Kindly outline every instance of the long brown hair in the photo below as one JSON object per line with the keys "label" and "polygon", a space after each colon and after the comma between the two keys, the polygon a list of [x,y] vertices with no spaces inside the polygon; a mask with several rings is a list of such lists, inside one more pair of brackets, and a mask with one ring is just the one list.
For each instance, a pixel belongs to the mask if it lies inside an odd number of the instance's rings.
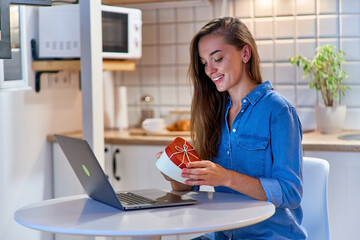
{"label": "long brown hair", "polygon": [[218,92],[215,85],[205,73],[203,65],[200,60],[199,53],[198,44],[201,38],[207,35],[222,35],[226,43],[235,46],[237,50],[241,50],[247,44],[251,50],[251,58],[246,64],[249,75],[254,82],[258,84],[262,84],[262,79],[260,71],[260,61],[255,41],[245,24],[238,19],[233,17],[223,17],[214,19],[201,28],[197,34],[192,39],[190,47],[190,63],[188,73],[193,85],[194,89],[191,108],[191,133],[192,143],[202,159],[208,159],[217,156],[217,150],[221,134],[221,130],[224,119],[225,106],[228,92]]}

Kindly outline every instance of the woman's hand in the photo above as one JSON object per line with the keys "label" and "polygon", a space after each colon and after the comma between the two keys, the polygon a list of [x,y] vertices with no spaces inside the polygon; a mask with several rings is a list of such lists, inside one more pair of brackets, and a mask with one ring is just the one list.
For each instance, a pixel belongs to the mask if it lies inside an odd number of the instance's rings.
{"label": "woman's hand", "polygon": [[[171,186],[174,191],[190,191],[192,187],[188,185],[181,183],[171,178],[162,172],[161,173],[165,179],[171,183]],[[159,159],[163,152],[163,151],[156,153],[156,158]]]}
{"label": "woman's hand", "polygon": [[219,165],[212,162],[208,160],[201,160],[203,161],[189,162],[186,166],[182,171],[182,177],[192,179],[186,181],[187,184],[192,185],[199,185],[220,186],[228,186],[228,182],[230,181],[229,171],[225,169]]}

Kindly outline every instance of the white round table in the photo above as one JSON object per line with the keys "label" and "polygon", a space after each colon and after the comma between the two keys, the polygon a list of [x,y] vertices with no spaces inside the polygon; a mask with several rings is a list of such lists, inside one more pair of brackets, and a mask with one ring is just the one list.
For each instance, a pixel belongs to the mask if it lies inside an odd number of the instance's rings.
{"label": "white round table", "polygon": [[80,235],[107,236],[127,236],[136,239],[161,239],[161,235],[170,235],[217,231],[242,227],[254,224],[262,221],[272,216],[275,211],[274,205],[268,202],[258,201],[244,196],[226,193],[206,192],[190,192],[186,194],[200,201],[196,205],[125,211],[121,211],[112,207],[91,199],[84,195],[79,195],[48,200],[21,208],[15,212],[14,217],[17,222],[27,227],[43,231]]}

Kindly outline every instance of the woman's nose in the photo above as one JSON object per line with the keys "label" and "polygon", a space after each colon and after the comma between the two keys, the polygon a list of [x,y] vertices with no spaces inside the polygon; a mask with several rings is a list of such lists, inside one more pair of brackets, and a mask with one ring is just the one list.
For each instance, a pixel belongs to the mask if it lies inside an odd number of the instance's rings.
{"label": "woman's nose", "polygon": [[212,62],[209,62],[207,65],[206,70],[206,74],[209,76],[217,71],[217,69]]}

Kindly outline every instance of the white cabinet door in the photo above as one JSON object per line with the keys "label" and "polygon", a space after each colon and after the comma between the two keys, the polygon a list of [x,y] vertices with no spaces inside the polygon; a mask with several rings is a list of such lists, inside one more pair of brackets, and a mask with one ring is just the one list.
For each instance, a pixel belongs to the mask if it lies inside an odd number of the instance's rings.
{"label": "white cabinet door", "polygon": [[[169,182],[165,180],[160,172],[156,167],[156,153],[164,150],[165,146],[132,145],[113,145],[111,148],[111,154],[106,154],[105,167],[110,181],[116,191],[130,190],[154,188],[169,190],[171,189]],[[114,162],[116,166],[114,173]]]}

